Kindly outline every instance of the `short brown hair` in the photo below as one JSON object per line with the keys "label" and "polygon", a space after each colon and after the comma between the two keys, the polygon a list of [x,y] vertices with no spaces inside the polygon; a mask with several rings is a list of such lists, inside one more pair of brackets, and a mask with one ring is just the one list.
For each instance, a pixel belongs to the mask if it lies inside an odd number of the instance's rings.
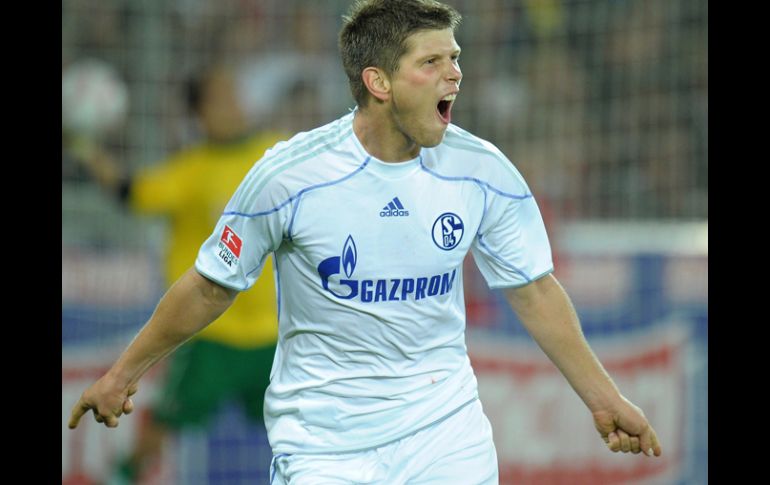
{"label": "short brown hair", "polygon": [[357,0],[343,19],[344,23],[339,35],[339,46],[344,69],[348,77],[352,95],[359,106],[364,107],[368,103],[369,94],[361,75],[364,69],[371,66],[382,68],[390,75],[397,70],[400,58],[407,52],[406,38],[421,30],[441,30],[449,28],[455,29],[459,24],[462,17],[454,8],[434,0]]}

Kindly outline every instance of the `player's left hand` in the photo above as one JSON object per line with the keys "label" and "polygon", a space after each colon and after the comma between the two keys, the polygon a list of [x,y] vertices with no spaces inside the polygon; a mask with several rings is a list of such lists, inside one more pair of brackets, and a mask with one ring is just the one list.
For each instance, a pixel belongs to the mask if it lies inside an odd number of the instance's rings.
{"label": "player's left hand", "polygon": [[658,441],[657,436],[641,409],[622,397],[620,402],[615,409],[607,410],[601,410],[593,412],[595,427],[610,450],[614,452],[621,451],[625,453],[630,452],[637,454],[642,452],[648,456],[658,456],[662,455],[662,449]]}

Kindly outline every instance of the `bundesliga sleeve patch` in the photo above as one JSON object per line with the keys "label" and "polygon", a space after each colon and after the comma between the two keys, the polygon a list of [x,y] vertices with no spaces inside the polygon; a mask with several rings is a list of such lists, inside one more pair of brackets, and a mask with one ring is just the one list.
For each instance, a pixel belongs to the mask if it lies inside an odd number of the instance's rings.
{"label": "bundesliga sleeve patch", "polygon": [[226,225],[225,226],[218,245],[219,256],[229,267],[233,267],[237,266],[241,252],[242,242],[241,238],[237,235],[233,229]]}

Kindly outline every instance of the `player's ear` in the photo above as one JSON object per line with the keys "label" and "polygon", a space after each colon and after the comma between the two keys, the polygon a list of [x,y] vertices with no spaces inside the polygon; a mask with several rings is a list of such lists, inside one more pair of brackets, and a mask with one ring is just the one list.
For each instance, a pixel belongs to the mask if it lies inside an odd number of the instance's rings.
{"label": "player's ear", "polygon": [[390,98],[391,88],[390,80],[382,69],[374,67],[366,67],[362,73],[362,79],[369,92],[379,101],[386,101]]}

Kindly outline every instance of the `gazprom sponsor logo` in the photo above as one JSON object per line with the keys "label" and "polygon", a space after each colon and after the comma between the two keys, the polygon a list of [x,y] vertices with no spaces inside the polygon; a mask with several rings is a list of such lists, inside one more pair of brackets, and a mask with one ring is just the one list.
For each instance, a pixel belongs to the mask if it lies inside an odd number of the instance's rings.
{"label": "gazprom sponsor logo", "polygon": [[[322,287],[337,298],[350,300],[354,299],[366,303],[373,303],[391,301],[419,300],[449,293],[452,289],[456,274],[456,269],[442,274],[410,278],[353,279],[358,257],[357,247],[350,234],[344,244],[341,256],[336,256],[325,259],[318,265],[317,269],[321,279]],[[346,278],[342,277],[343,272]]]}

